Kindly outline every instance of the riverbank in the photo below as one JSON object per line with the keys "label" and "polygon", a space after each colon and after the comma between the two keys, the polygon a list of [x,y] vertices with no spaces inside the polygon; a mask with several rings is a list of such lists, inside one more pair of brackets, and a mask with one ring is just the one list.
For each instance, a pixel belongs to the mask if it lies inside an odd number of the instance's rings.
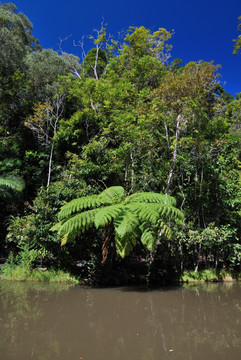
{"label": "riverbank", "polygon": [[0,273],[0,279],[5,280],[14,281],[37,282],[42,282],[65,283],[69,283],[78,284],[79,280],[68,272],[64,272],[63,270],[50,269],[42,268],[30,269],[19,266],[13,267],[6,267],[2,266]]}
{"label": "riverbank", "polygon": [[201,270],[196,272],[194,271],[186,271],[181,275],[180,279],[180,283],[188,283],[192,282],[193,283],[214,282],[221,282],[236,281],[240,281],[241,279],[241,273],[239,273],[229,270],[224,270],[226,269],[219,270],[212,269],[208,270]]}
{"label": "riverbank", "polygon": [[[81,280],[77,277],[68,272],[61,270],[42,268],[29,269],[22,266],[6,266],[2,265],[0,269],[0,279],[5,280],[13,281],[36,282],[68,283],[81,284]],[[241,274],[230,270],[221,270],[209,269],[211,270],[190,271],[186,271],[179,277],[180,278],[170,282],[179,284],[188,283],[199,283],[216,282],[241,281]],[[142,277],[142,281],[138,281],[138,283],[142,283],[146,281]],[[124,285],[128,285],[129,282],[127,278]],[[109,282],[108,285],[116,285],[116,283],[111,284]],[[122,282],[120,280],[119,284],[120,286]]]}

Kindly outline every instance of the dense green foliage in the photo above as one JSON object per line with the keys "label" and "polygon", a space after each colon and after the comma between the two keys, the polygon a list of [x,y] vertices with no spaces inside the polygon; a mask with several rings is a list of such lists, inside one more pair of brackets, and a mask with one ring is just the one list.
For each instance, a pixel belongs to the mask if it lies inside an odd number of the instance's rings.
{"label": "dense green foliage", "polygon": [[[32,25],[25,15],[18,13],[15,5],[3,3],[0,7],[0,145],[0,175],[2,180],[6,174],[23,178],[25,185],[24,193],[11,197],[1,196],[1,211],[0,255],[5,257],[12,251],[18,264],[30,268],[40,264],[73,271],[87,282],[112,282],[137,280],[143,277],[155,281],[169,280],[178,277],[183,270],[214,269],[225,268],[240,272],[241,260],[241,179],[240,175],[241,153],[241,97],[238,93],[235,100],[219,84],[218,67],[211,62],[190,62],[184,65],[179,58],[170,62],[172,33],[162,28],[152,32],[144,27],[128,29],[123,41],[108,40],[107,31],[104,26],[91,37],[93,45],[80,64],[78,57],[65,53],[60,54],[49,49],[42,49],[32,34]],[[56,225],[58,212],[60,224]]]}

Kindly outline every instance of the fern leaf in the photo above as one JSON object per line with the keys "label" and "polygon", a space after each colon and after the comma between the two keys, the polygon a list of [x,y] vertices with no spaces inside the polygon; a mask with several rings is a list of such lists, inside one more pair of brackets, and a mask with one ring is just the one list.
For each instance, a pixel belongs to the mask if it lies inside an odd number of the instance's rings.
{"label": "fern leaf", "polygon": [[128,211],[127,211],[123,214],[125,215],[119,216],[117,217],[114,222],[115,232],[119,238],[123,238],[123,239],[136,233],[139,223],[136,217],[132,212]]}
{"label": "fern leaf", "polygon": [[96,207],[102,205],[103,203],[99,195],[92,195],[88,196],[75,199],[66,204],[62,206],[58,215],[59,220],[63,219],[73,214],[81,211],[86,209]]}
{"label": "fern leaf", "polygon": [[79,231],[77,230],[75,231],[71,231],[73,232],[66,233],[63,235],[59,236],[59,238],[61,242],[61,246],[64,246],[67,242],[71,242],[79,235]]}
{"label": "fern leaf", "polygon": [[14,190],[20,191],[19,192],[23,190],[25,185],[23,180],[16,176],[8,175],[10,176],[5,177],[1,176],[0,179],[0,186],[2,186],[10,188]]}
{"label": "fern leaf", "polygon": [[169,218],[174,221],[178,224],[182,224],[184,217],[182,212],[178,209],[170,205],[160,205],[158,209],[158,210],[160,217],[165,218]]}
{"label": "fern leaf", "polygon": [[138,217],[141,222],[143,222],[156,223],[159,219],[159,212],[157,211],[156,204],[144,203],[133,203],[125,206],[131,211],[137,214]]}
{"label": "fern leaf", "polygon": [[146,229],[142,234],[140,241],[142,242],[144,246],[146,246],[149,251],[152,251],[154,249],[156,241],[156,239],[151,229]]}
{"label": "fern leaf", "polygon": [[79,232],[84,232],[89,229],[89,227],[93,225],[96,212],[100,210],[98,209],[92,209],[79,214],[74,215],[70,218],[63,222],[59,229],[59,233],[60,235],[64,235],[65,233],[74,234],[75,232],[76,236]]}
{"label": "fern leaf", "polygon": [[170,196],[158,193],[148,192],[144,192],[140,193],[136,193],[131,195],[126,198],[125,203],[139,202],[142,203],[153,203],[168,204],[174,206],[176,205],[176,202],[174,198]]}
{"label": "fern leaf", "polygon": [[64,246],[68,241],[68,237],[69,233],[66,233],[61,239],[61,246]]}
{"label": "fern leaf", "polygon": [[64,221],[61,221],[57,223],[50,228],[50,231],[55,232],[55,231],[59,231],[59,230],[61,227]]}
{"label": "fern leaf", "polygon": [[122,258],[123,258],[129,255],[133,248],[136,244],[136,243],[135,239],[130,237],[131,238],[126,239],[116,236],[115,239],[115,243],[117,251]]}
{"label": "fern leaf", "polygon": [[125,193],[123,187],[119,186],[112,186],[102,191],[99,196],[105,204],[111,204],[118,203],[122,201],[125,195]]}
{"label": "fern leaf", "polygon": [[102,208],[98,209],[98,211],[96,214],[94,221],[94,223],[97,229],[100,227],[106,226],[108,224],[118,216],[124,210],[124,206],[120,204],[115,204],[117,205],[112,205]]}
{"label": "fern leaf", "polygon": [[172,236],[172,232],[169,226],[167,226],[164,222],[160,221],[159,224],[161,231],[162,235],[167,239],[170,240]]}

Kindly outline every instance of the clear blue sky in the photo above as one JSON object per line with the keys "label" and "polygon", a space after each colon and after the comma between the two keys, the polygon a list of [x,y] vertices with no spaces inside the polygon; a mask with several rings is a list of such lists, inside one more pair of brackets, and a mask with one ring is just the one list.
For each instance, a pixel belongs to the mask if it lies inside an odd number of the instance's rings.
{"label": "clear blue sky", "polygon": [[238,34],[237,27],[238,23],[237,17],[241,15],[241,0],[146,0],[123,0],[119,1],[103,0],[60,0],[56,1],[50,0],[12,0],[20,11],[24,13],[34,25],[34,34],[39,40],[43,47],[58,50],[58,39],[71,35],[70,39],[63,45],[65,51],[73,53],[81,57],[80,48],[72,47],[73,39],[77,42],[84,35],[90,34],[94,28],[99,28],[103,17],[108,26],[107,31],[117,38],[117,33],[131,26],[144,26],[155,32],[160,26],[176,32],[171,41],[173,46],[172,59],[181,58],[184,63],[201,60],[208,61],[213,60],[215,64],[221,64],[221,85],[233,95],[237,92],[241,92],[241,55],[232,56],[233,46],[232,39],[237,38]]}

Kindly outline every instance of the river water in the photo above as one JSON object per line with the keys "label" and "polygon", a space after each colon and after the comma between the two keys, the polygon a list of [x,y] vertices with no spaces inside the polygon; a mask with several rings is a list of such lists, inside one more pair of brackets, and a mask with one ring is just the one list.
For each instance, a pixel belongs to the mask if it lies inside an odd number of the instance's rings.
{"label": "river water", "polygon": [[31,284],[0,281],[0,360],[26,360],[30,359],[41,360],[113,360],[117,359],[126,360],[160,360],[164,359],[197,360],[228,360],[241,360],[241,283],[209,284],[195,286],[172,287],[149,290],[131,287],[96,289],[45,284]]}

